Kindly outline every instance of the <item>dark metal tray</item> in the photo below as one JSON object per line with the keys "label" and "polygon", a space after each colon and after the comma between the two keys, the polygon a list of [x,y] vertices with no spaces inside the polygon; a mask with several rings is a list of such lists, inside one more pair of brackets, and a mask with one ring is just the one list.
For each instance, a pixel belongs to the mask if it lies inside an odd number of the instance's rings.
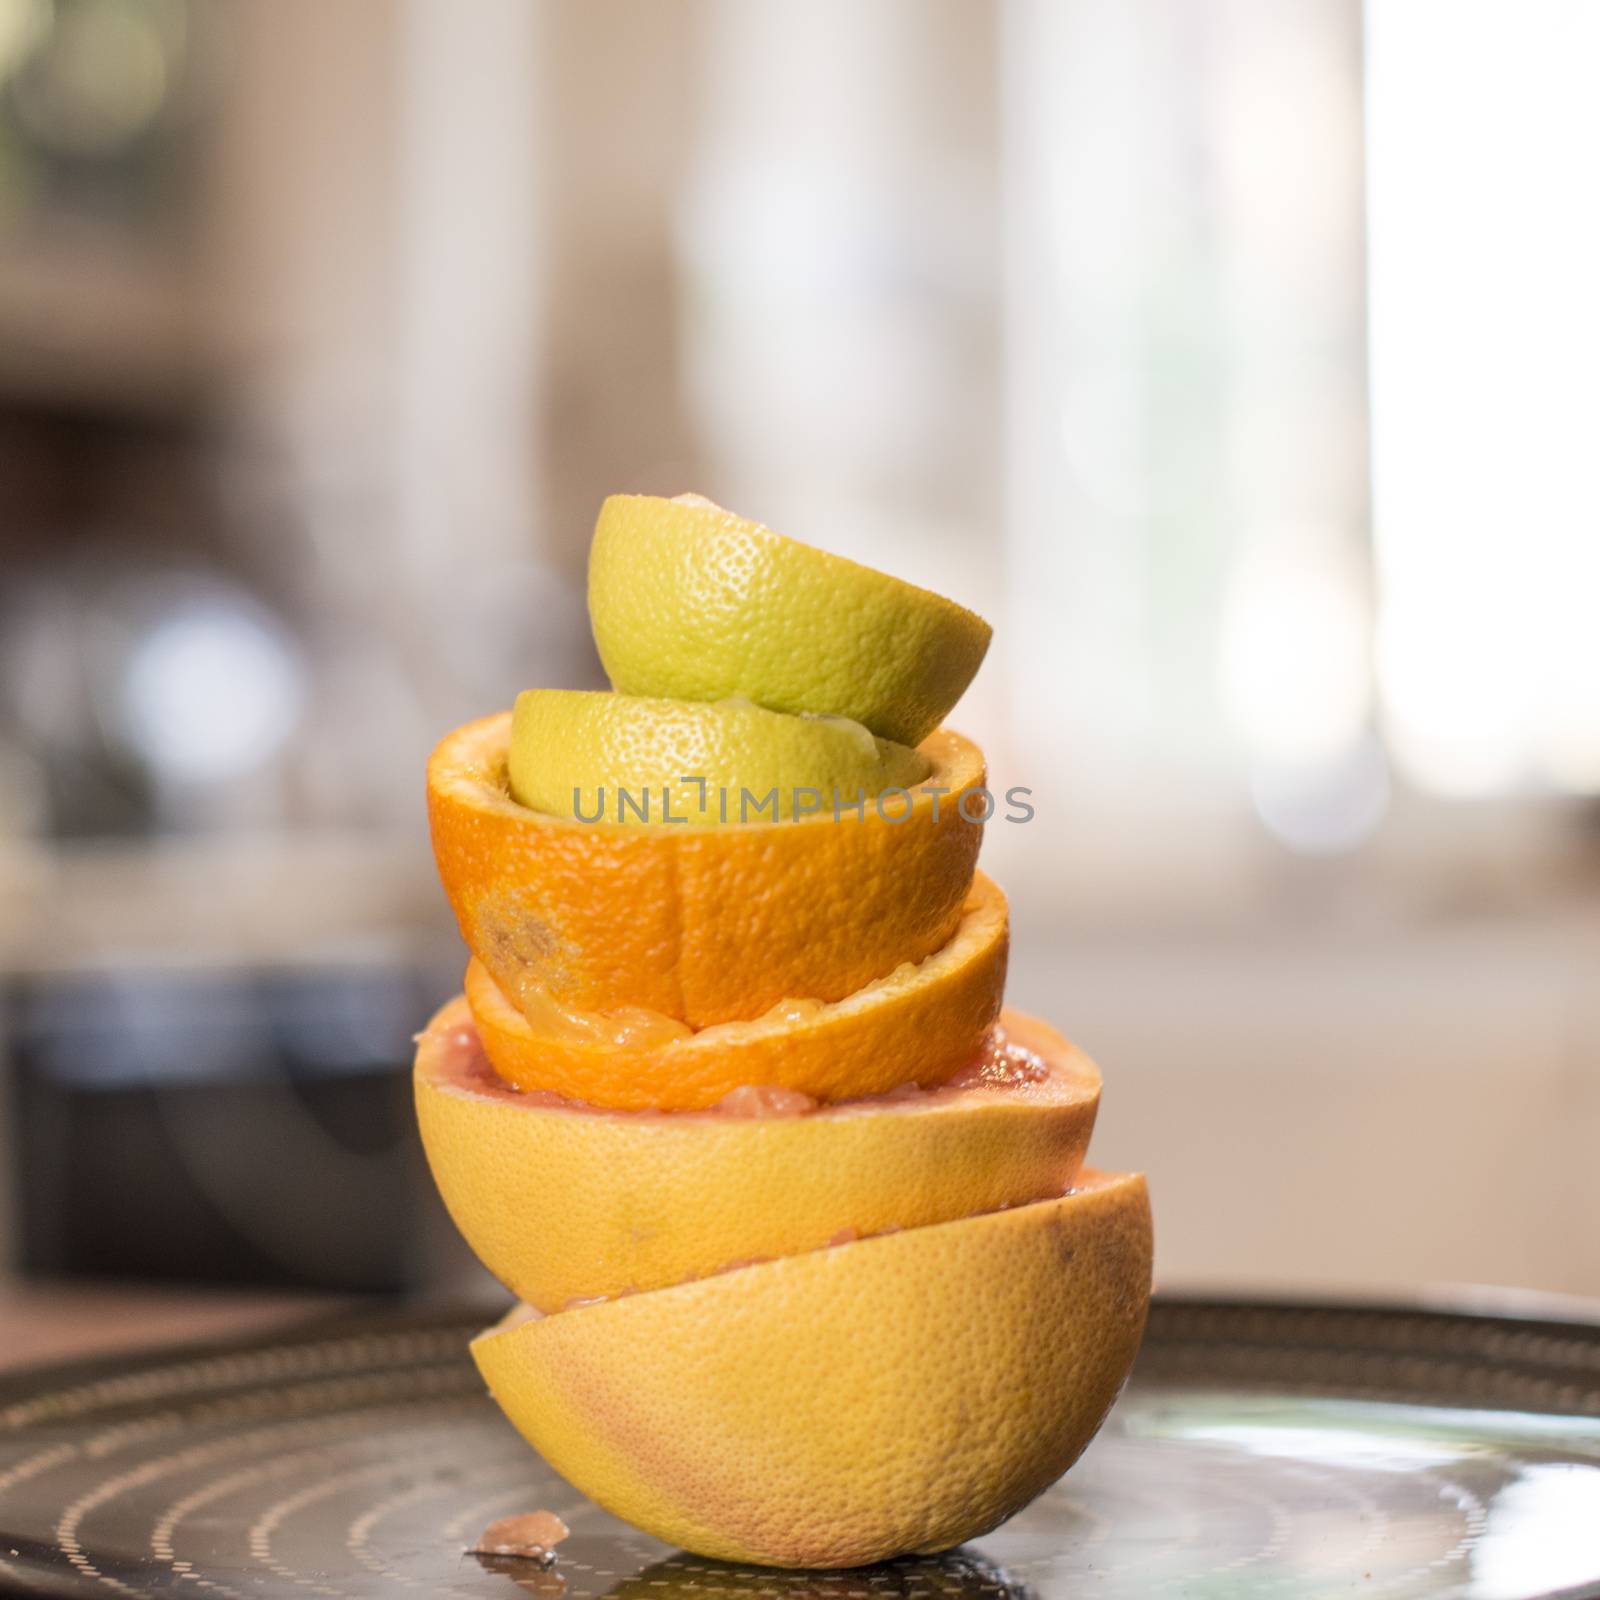
{"label": "dark metal tray", "polygon": [[[585,1503],[529,1453],[483,1395],[464,1346],[483,1319],[433,1316],[321,1325],[272,1341],[171,1352],[0,1379],[0,1591],[29,1595],[194,1595],[197,1600],[290,1596],[514,1596],[520,1588],[548,1600],[800,1599],[1061,1600],[1083,1596],[1457,1596],[1483,1600],[1600,1595],[1600,1327],[1575,1322],[1329,1306],[1158,1300],[1135,1376],[1100,1437],[1067,1479],[999,1531],[948,1556],[838,1574],[795,1574],[715,1565],[670,1551]],[[553,1570],[486,1566],[462,1552],[491,1518],[541,1507],[557,1511],[574,1530]]]}

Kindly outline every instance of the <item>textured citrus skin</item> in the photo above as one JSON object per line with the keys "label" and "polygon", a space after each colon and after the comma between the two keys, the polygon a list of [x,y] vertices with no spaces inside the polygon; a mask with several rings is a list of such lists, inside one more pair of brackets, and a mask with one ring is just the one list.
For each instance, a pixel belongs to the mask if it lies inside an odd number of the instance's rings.
{"label": "textured citrus skin", "polygon": [[1079,1172],[1099,1104],[1100,1076],[1092,1062],[1043,1024],[1010,1012],[1003,1021],[1010,1038],[1045,1057],[1051,1076],[1035,1085],[958,1089],[926,1098],[872,1102],[803,1115],[752,1119],[713,1113],[612,1113],[528,1098],[498,1083],[474,1048],[472,1024],[462,998],[443,1007],[420,1039],[413,1078],[419,1123],[435,1182],[459,1230],[485,1266],[519,1297],[542,1310],[700,1278],[736,1263],[818,1249],[848,1231],[864,1236],[941,1222],[1061,1193]]}
{"label": "textured citrus skin", "polygon": [[515,701],[508,765],[510,792],[521,804],[553,815],[619,822],[740,823],[781,818],[863,795],[874,797],[892,787],[911,788],[928,779],[931,764],[919,751],[873,737],[863,726],[836,718],[790,716],[741,701],[704,702],[643,698],[613,692],[526,690]]}
{"label": "textured citrus skin", "polygon": [[611,684],[622,693],[696,701],[742,695],[775,711],[824,713],[851,718],[885,739],[915,746],[934,730],[966,689],[985,655],[992,630],[980,617],[943,597],[776,533],[693,496],[676,500],[621,494],[603,502],[589,558],[589,607],[594,636]]}
{"label": "textured citrus skin", "polygon": [[507,995],[520,1002],[524,984],[539,986],[565,1003],[591,1012],[643,1007],[696,1026],[757,1017],[786,997],[840,1000],[909,961],[920,961],[947,943],[956,929],[974,872],[983,827],[960,817],[959,798],[985,781],[982,752],[957,733],[940,729],[920,747],[934,768],[927,784],[877,810],[730,826],[591,824],[546,816],[516,804],[506,787],[509,712],[458,728],[436,748],[428,767],[429,815],[439,873],[467,944]]}
{"label": "textured citrus skin", "polygon": [[473,1355],[496,1400],[534,1448],[583,1493],[653,1536],[708,1557],[789,1566],[839,1567],[948,1548],[988,1530],[1029,1502],[1073,1462],[1098,1428],[1125,1378],[1143,1332],[1150,1278],[1151,1222],[1143,1177],[1082,1174],[1079,1192],[1048,1201],[783,1258],[710,1278],[540,1318],[521,1311],[474,1342]]}
{"label": "textured citrus skin", "polygon": [[685,1110],[710,1108],[741,1085],[776,1085],[828,1102],[883,1093],[910,1082],[926,1087],[941,1084],[973,1060],[1000,1011],[1009,948],[1006,899],[992,882],[978,873],[961,922],[950,943],[920,963],[902,968],[831,1005],[813,1002],[794,1012],[787,1006],[754,1021],[727,1023],[641,1049],[534,1028],[476,960],[468,968],[465,992],[486,1052],[499,1076],[523,1090],[541,1090],[603,1108]]}

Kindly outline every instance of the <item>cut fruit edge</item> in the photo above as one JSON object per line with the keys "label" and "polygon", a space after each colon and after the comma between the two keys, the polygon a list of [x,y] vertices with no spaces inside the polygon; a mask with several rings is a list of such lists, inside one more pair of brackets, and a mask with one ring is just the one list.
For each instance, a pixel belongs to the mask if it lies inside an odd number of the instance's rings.
{"label": "cut fruit edge", "polygon": [[1151,1232],[1148,1193],[1142,1174],[1090,1174],[1074,1193],[1036,1204],[785,1257],[704,1280],[538,1317],[519,1307],[470,1346],[490,1393],[531,1446],[581,1493],[655,1537],[706,1556],[792,1567],[852,1566],[909,1551],[941,1550],[987,1531],[1031,1500],[1072,1463],[1103,1420],[1138,1351],[1150,1294]]}
{"label": "cut fruit edge", "polygon": [[910,812],[814,813],[797,820],[714,825],[585,823],[531,811],[511,799],[505,773],[512,715],[504,712],[455,729],[436,747],[428,766],[428,813],[439,875],[466,944],[512,1000],[534,984],[574,1007],[600,1012],[641,1006],[698,1027],[758,1016],[789,995],[836,1001],[949,943],[970,890],[984,826],[963,816],[962,801],[986,782],[982,751],[959,734],[941,728],[921,746],[935,767],[929,782],[910,792]]}
{"label": "cut fruit edge", "polygon": [[[511,795],[508,772],[513,712],[506,709],[455,728],[438,743],[430,758],[430,789],[452,801],[526,825],[596,836],[621,834],[629,843],[648,836],[675,839],[736,836],[766,830],[790,830],[860,822],[854,801],[836,818],[828,807],[798,817],[772,820],[763,815],[740,823],[690,823],[589,821],[528,808]],[[949,727],[940,726],[914,747],[932,764],[927,779],[906,788],[915,803],[926,801],[931,809],[936,791],[944,813],[958,813],[961,795],[984,784],[986,772],[982,751],[970,739]],[[891,830],[903,829],[906,819],[898,816],[882,819]],[[870,802],[865,808],[865,821],[873,821],[876,809]]]}
{"label": "cut fruit edge", "polygon": [[1000,1021],[1010,1041],[1047,1070],[1005,1076],[1014,1055],[998,1054],[1001,1082],[985,1077],[998,1058],[988,1050],[978,1059],[974,1086],[903,1092],[764,1117],[721,1111],[609,1111],[509,1086],[488,1065],[463,998],[444,1007],[420,1038],[415,1071],[417,1115],[437,1186],[455,1223],[483,1264],[518,1297],[547,1309],[709,1277],[736,1265],[811,1250],[837,1241],[911,1230],[1060,1195],[1078,1175],[1093,1131],[1102,1081],[1093,1063],[1046,1024],[1010,1011]]}
{"label": "cut fruit edge", "polygon": [[[909,962],[836,1002],[788,998],[752,1020],[713,1024],[698,1031],[642,1008],[620,1013],[585,1012],[561,1004],[541,991],[524,990],[525,1008],[514,1004],[475,957],[466,971],[465,991],[486,1052],[500,1076],[520,1089],[543,1091],[608,1109],[710,1109],[735,1089],[773,1086],[826,1102],[865,1098],[912,1083],[931,1088],[962,1071],[981,1048],[1001,1009],[1009,946],[1008,907],[997,885],[976,873],[959,925],[948,943],[919,962]],[[541,1026],[530,1022],[527,1011],[542,1011]]]}
{"label": "cut fruit edge", "polygon": [[521,1301],[471,1341],[475,1354],[489,1342],[560,1319],[584,1317],[591,1328],[600,1316],[626,1316],[647,1298],[714,1295],[741,1297],[772,1286],[798,1270],[812,1276],[832,1253],[851,1251],[853,1264],[864,1265],[876,1255],[880,1260],[901,1253],[909,1246],[919,1252],[939,1247],[952,1230],[991,1226],[1008,1230],[1046,1227],[1070,1211],[1104,1210],[1108,1217],[1141,1212],[1148,1218],[1148,1183],[1142,1172],[1109,1172],[1083,1166],[1067,1192],[1019,1206],[1004,1207],[918,1227],[843,1241],[729,1268],[674,1284],[544,1312]]}

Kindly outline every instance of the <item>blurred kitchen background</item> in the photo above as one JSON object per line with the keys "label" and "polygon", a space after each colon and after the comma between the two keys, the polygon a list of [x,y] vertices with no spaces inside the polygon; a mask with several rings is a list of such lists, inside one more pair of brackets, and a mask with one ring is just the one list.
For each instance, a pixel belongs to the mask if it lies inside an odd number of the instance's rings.
{"label": "blurred kitchen background", "polygon": [[988,747],[996,787],[1030,786],[1036,819],[990,826],[985,863],[1013,897],[1013,1003],[1050,1014],[1102,1061],[1108,1077],[1096,1158],[1152,1173],[1164,1284],[1406,1293],[1454,1282],[1600,1295],[1600,220],[1594,201],[1600,8],[1554,0],[998,0],[472,0],[0,0],[0,1258],[14,1295],[76,1283],[82,1323],[164,1286],[296,1295],[457,1289],[476,1282],[429,1193],[409,1117],[408,1040],[463,966],[425,841],[421,769],[437,736],[532,684],[599,685],[582,603],[586,543],[605,492],[698,490],[789,532],[960,597],[996,623],[992,656],[954,720]]}

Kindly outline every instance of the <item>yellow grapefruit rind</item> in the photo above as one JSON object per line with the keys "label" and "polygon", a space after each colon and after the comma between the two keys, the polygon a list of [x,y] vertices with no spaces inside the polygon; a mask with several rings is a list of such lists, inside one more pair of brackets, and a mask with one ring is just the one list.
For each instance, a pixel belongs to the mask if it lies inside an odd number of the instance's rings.
{"label": "yellow grapefruit rind", "polygon": [[936,1087],[966,1066],[982,1045],[1001,1009],[1008,952],[1007,906],[1000,889],[977,873],[962,919],[949,943],[919,964],[906,966],[837,1002],[820,1004],[800,1018],[776,1016],[716,1025],[651,1047],[632,1048],[555,1032],[537,1032],[476,960],[467,969],[465,991],[486,1053],[500,1076],[520,1089],[544,1091],[599,1107],[630,1110],[695,1110],[711,1108],[736,1087],[777,1085],[829,1103],[885,1093],[907,1082]]}
{"label": "yellow grapefruit rind", "polygon": [[920,746],[934,766],[928,783],[863,815],[822,813],[791,821],[708,825],[585,823],[529,811],[510,798],[506,770],[511,714],[504,713],[458,728],[435,749],[428,768],[429,815],[439,872],[466,942],[508,996],[517,1001],[525,983],[540,986],[565,1004],[594,1012],[641,1006],[698,1027],[757,1017],[789,996],[838,1001],[908,961],[919,962],[948,942],[961,916],[984,830],[960,816],[960,797],[985,783],[983,756],[974,744],[950,730],[939,730]]}
{"label": "yellow grapefruit rind", "polygon": [[837,1568],[946,1549],[987,1531],[1028,1503],[1073,1463],[1100,1425],[1128,1372],[1143,1330],[1150,1282],[1151,1227],[1143,1177],[1084,1175],[1082,1191],[1049,1201],[774,1260],[736,1272],[542,1318],[521,1309],[471,1346],[481,1374],[510,1420],[555,1470],[603,1507],[665,1542],[711,1558],[793,1567]]}
{"label": "yellow grapefruit rind", "polygon": [[1049,1082],[1016,1088],[978,1088],[921,1100],[867,1103],[798,1116],[749,1119],[719,1114],[609,1113],[524,1099],[510,1089],[463,1080],[451,1053],[472,1021],[459,997],[440,1011],[419,1041],[414,1078],[418,1120],[435,1182],[457,1227],[484,1265],[522,1300],[548,1313],[574,1302],[683,1283],[746,1262],[815,1250],[848,1231],[864,1236],[939,1223],[1061,1193],[1077,1175],[1091,1136],[1100,1094],[1100,1073],[1088,1058],[1041,1022],[1008,1012],[1002,1021],[1012,1039],[1043,1056],[1052,1069]]}

